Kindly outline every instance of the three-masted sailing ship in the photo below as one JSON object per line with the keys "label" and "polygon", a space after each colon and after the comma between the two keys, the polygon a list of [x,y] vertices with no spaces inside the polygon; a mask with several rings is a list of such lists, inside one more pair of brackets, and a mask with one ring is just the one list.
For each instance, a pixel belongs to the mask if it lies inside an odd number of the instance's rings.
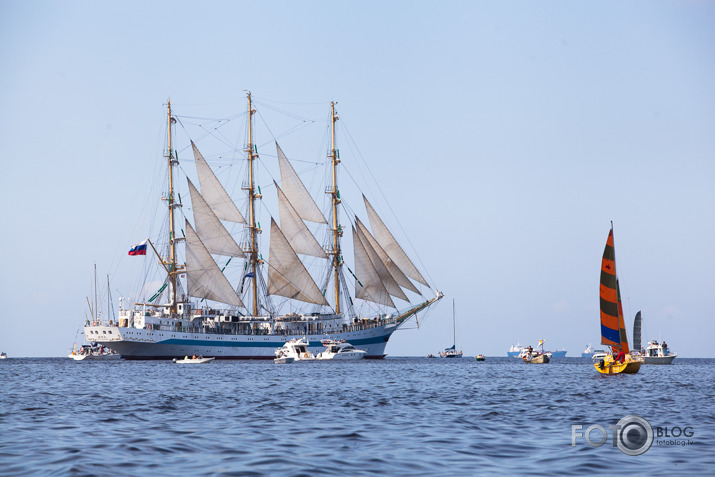
{"label": "three-masted sailing ship", "polygon": [[[270,248],[267,262],[259,250],[261,227],[257,217],[258,202],[262,197],[255,173],[258,152],[253,137],[254,106],[249,92],[246,142],[247,178],[242,185],[246,206],[243,215],[192,139],[191,144],[197,169],[198,187],[187,178],[194,224],[186,216],[182,225],[177,217],[182,207],[180,195],[177,201],[176,178],[179,162],[172,141],[172,129],[177,121],[168,102],[166,164],[168,168],[168,189],[163,196],[168,212],[168,234],[163,248],[146,239],[167,277],[158,292],[130,307],[120,306],[118,323],[93,321],[84,328],[87,339],[106,345],[128,359],[166,359],[194,354],[224,359],[273,359],[275,350],[291,339],[306,338],[311,352],[322,350],[321,339],[345,340],[366,351],[369,358],[383,358],[389,337],[413,316],[441,299],[443,294],[435,289],[433,298],[425,299],[418,287],[431,288],[364,195],[363,200],[370,229],[356,216],[350,216],[354,254],[354,273],[345,263],[341,241],[344,230],[340,220],[341,196],[337,181],[340,161],[335,132],[338,119],[333,102],[330,107],[329,182],[325,190],[329,201],[327,219],[276,141],[276,149],[280,174],[280,185],[274,181],[280,221],[270,218]],[[217,263],[216,256],[242,259],[243,267],[240,283],[232,284]],[[321,287],[316,282],[299,256],[316,257],[324,262]],[[321,245],[305,223],[323,224],[328,239]],[[363,300],[386,312],[359,313],[354,299]],[[242,238],[237,242],[227,228],[226,223],[244,224]],[[350,297],[345,267],[354,278],[354,293]],[[282,311],[270,297],[281,297],[282,305],[289,303],[290,312]],[[398,310],[393,298],[407,301],[408,307]],[[419,303],[411,304],[405,291],[418,295]]]}

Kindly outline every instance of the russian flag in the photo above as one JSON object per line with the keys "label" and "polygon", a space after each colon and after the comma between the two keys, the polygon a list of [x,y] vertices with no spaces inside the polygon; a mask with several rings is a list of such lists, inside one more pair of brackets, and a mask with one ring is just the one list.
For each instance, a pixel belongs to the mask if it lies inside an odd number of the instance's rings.
{"label": "russian flag", "polygon": [[129,250],[128,255],[134,256],[137,255],[146,255],[147,244],[147,240],[135,245]]}

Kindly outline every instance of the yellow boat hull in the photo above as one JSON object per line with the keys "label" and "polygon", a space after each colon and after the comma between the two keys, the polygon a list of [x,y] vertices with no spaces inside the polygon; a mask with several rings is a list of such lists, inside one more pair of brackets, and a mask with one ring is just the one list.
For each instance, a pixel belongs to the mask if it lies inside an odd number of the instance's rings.
{"label": "yellow boat hull", "polygon": [[637,374],[641,365],[641,360],[632,359],[630,355],[626,355],[626,359],[624,363],[614,362],[613,356],[609,355],[602,360],[594,364],[594,366],[598,372],[605,375],[628,374]]}

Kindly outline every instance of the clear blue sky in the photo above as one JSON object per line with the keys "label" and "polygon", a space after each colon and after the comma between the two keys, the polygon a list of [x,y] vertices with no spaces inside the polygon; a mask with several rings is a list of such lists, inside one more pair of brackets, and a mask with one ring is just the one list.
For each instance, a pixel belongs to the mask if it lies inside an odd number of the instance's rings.
{"label": "clear blue sky", "polygon": [[432,282],[447,295],[420,329],[396,333],[387,348],[389,355],[426,355],[451,345],[451,299],[457,303],[458,342],[467,354],[503,355],[512,343],[535,344],[540,337],[573,356],[599,341],[598,282],[601,256],[611,220],[615,223],[616,253],[628,320],[643,309],[646,338],[664,339],[683,357],[711,357],[715,324],[715,3],[706,1],[586,1],[338,2],[334,1],[196,2],[52,2],[0,1],[0,136],[3,151],[0,197],[4,212],[0,252],[0,348],[13,356],[61,356],[71,346],[85,313],[94,263],[121,291],[127,248],[147,236],[136,224],[137,211],[146,208],[146,188],[155,181],[161,158],[164,104],[170,96],[178,114],[228,115],[245,111],[245,91],[299,113],[303,103],[326,118],[330,100],[338,100],[341,117],[382,187]]}

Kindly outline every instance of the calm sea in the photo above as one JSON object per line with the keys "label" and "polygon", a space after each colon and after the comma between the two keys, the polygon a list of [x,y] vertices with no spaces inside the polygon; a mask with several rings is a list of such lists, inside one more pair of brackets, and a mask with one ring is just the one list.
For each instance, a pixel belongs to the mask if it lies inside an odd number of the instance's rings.
{"label": "calm sea", "polygon": [[[601,377],[586,358],[556,358],[548,365],[528,365],[507,357],[478,362],[473,359],[390,358],[380,361],[299,363],[279,366],[269,362],[215,362],[204,365],[177,365],[171,362],[75,362],[68,359],[8,359],[0,362],[0,474],[5,475],[418,475],[533,474],[600,475],[627,474],[676,475],[711,475],[715,466],[715,359],[676,359],[673,366],[643,366],[637,375]],[[653,430],[653,445],[642,455],[631,456],[614,447],[611,427],[630,414],[645,418]],[[593,444],[608,440],[597,448],[578,435],[594,424],[604,428],[606,436],[596,426],[588,436]],[[643,441],[620,434],[638,450]]]}

